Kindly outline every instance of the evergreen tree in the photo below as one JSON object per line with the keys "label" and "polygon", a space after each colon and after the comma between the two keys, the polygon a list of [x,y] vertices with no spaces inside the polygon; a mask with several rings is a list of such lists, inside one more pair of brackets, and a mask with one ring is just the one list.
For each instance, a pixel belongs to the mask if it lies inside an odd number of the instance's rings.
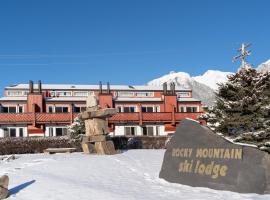
{"label": "evergreen tree", "polygon": [[85,125],[84,121],[80,119],[77,116],[74,120],[74,122],[68,127],[69,133],[69,137],[72,139],[81,140],[82,137],[85,133]]}
{"label": "evergreen tree", "polygon": [[258,145],[259,146],[265,146],[270,140],[270,72],[260,73],[248,65],[244,65],[238,71],[238,72],[228,77],[228,82],[219,85],[219,89],[216,93],[216,103],[202,118],[206,119],[210,127],[216,131],[224,135],[234,137],[236,141],[246,142]]}

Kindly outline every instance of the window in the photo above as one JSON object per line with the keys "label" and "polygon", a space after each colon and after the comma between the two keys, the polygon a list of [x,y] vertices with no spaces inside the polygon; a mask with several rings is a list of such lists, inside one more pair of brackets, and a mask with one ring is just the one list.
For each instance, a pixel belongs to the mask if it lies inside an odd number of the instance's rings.
{"label": "window", "polygon": [[18,106],[18,113],[23,113],[23,106]]}
{"label": "window", "polygon": [[73,94],[75,96],[89,96],[90,94],[92,95],[95,93],[91,91],[90,92],[86,91],[74,91]]}
{"label": "window", "polygon": [[122,112],[121,106],[117,106],[116,109],[117,107],[118,112]]}
{"label": "window", "polygon": [[9,131],[9,136],[12,137],[16,137],[16,128],[10,128]]}
{"label": "window", "polygon": [[125,135],[130,136],[134,136],[136,133],[136,127],[125,127],[124,129]]}
{"label": "window", "polygon": [[180,107],[180,112],[185,112],[185,107]]}
{"label": "window", "polygon": [[135,107],[123,107],[124,112],[135,112]]}
{"label": "window", "polygon": [[160,135],[160,126],[156,126],[156,134],[157,136]]}
{"label": "window", "polygon": [[136,96],[139,97],[153,97],[154,95],[154,93],[152,92],[136,92]]}
{"label": "window", "polygon": [[23,91],[8,91],[8,96],[23,96],[24,95]]}
{"label": "window", "polygon": [[53,113],[53,107],[51,106],[48,107],[48,112],[51,113]]}
{"label": "window", "polygon": [[85,111],[86,109],[86,107],[75,106],[74,105],[73,110],[75,113],[79,113]]}
{"label": "window", "polygon": [[50,94],[51,96],[55,97],[55,96],[59,97],[60,95],[60,97],[65,96],[72,96],[72,92],[70,91],[51,91]]}
{"label": "window", "polygon": [[23,137],[23,128],[19,128],[19,137]]}
{"label": "window", "polygon": [[191,113],[198,112],[198,107],[193,106],[189,106],[183,107],[184,106],[180,107],[180,111],[183,112]]}
{"label": "window", "polygon": [[121,91],[117,92],[118,97],[119,96],[121,96],[124,97],[122,96],[126,97],[130,97],[134,96],[134,92],[122,91]]}
{"label": "window", "polygon": [[52,137],[53,135],[53,128],[51,126],[49,129],[49,137]]}
{"label": "window", "polygon": [[68,107],[55,107],[55,113],[67,113],[68,111]]}
{"label": "window", "polygon": [[176,95],[177,93],[177,97],[190,97],[190,92],[177,92]]}
{"label": "window", "polygon": [[152,106],[142,106],[142,112],[154,112],[154,107]]}
{"label": "window", "polygon": [[54,135],[59,136],[67,135],[67,128],[55,128],[56,134]]}
{"label": "window", "polygon": [[3,106],[1,110],[2,113],[16,113],[16,107],[14,106]]}
{"label": "window", "polygon": [[146,136],[154,136],[154,127],[153,126],[150,126],[146,127],[142,127],[143,131],[143,135]]}

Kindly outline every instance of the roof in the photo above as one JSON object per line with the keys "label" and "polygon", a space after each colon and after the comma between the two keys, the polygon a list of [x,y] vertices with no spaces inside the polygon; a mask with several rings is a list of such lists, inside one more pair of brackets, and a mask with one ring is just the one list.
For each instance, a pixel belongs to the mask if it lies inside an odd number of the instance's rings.
{"label": "roof", "polygon": [[[99,85],[86,85],[66,84],[42,84],[42,89],[53,90],[97,90],[99,89]],[[160,86],[155,86],[139,85],[135,86],[123,85],[110,85],[110,88],[113,90],[150,90],[155,91],[157,90],[162,91],[164,87]],[[20,89],[28,90],[29,88],[29,84],[14,84],[16,85],[12,85],[5,87],[6,91],[8,89],[17,89],[22,90]],[[179,91],[191,91],[191,89],[176,87],[176,90]],[[38,84],[34,84],[34,89],[38,89]],[[105,90],[107,89],[107,85],[103,85],[103,89]]]}
{"label": "roof", "polygon": [[143,102],[147,101],[151,102],[156,101],[162,101],[161,98],[114,98],[114,101],[119,102],[129,102],[127,101],[133,102],[137,102],[135,101],[139,102]]}
{"label": "roof", "polygon": [[201,100],[193,98],[178,98],[178,102],[196,102],[201,101]]}
{"label": "roof", "polygon": [[27,97],[26,96],[24,97],[0,97],[0,101],[27,101]]}

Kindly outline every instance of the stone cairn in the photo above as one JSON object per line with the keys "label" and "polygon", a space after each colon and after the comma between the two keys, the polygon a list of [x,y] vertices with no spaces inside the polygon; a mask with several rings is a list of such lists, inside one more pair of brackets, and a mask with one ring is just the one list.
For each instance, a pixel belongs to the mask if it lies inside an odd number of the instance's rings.
{"label": "stone cairn", "polygon": [[0,200],[5,199],[9,196],[8,186],[9,182],[9,177],[7,175],[3,175],[5,176],[0,177]]}
{"label": "stone cairn", "polygon": [[82,143],[82,148],[84,153],[88,154],[95,153],[103,155],[109,155],[116,154],[115,148],[113,143],[110,139],[109,135],[108,123],[107,118],[111,117],[117,113],[117,109],[113,108],[109,108],[101,109],[100,110],[97,97],[93,95],[87,97],[86,106],[87,106],[86,111],[85,111],[80,114],[79,113],[79,118],[85,121],[86,136],[84,136]]}

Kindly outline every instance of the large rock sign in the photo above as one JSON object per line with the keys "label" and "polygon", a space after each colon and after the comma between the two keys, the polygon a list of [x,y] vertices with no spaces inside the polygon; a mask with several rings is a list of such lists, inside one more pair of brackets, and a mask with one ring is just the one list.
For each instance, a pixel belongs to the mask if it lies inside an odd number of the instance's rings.
{"label": "large rock sign", "polygon": [[226,190],[244,193],[256,193],[261,194],[270,193],[270,155],[253,147],[245,146],[234,144],[219,136],[212,132],[209,128],[205,127],[194,121],[188,120],[183,120],[169,143],[165,153],[163,162],[159,177],[164,179],[170,182],[184,184],[197,187],[207,187],[219,190]]}

